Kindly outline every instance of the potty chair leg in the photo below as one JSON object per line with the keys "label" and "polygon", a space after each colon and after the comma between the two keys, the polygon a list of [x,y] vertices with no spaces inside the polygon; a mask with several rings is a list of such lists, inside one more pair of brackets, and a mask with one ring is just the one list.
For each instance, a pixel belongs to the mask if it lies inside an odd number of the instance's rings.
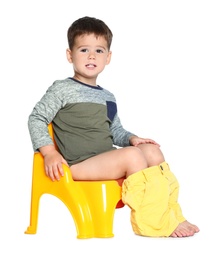
{"label": "potty chair leg", "polygon": [[98,238],[106,238],[114,236],[113,231],[113,227],[114,215],[117,204],[121,198],[121,186],[119,186],[118,182],[114,180],[107,181],[76,181],[80,186],[86,195],[90,210],[93,224],[94,228],[94,236]]}
{"label": "potty chair leg", "polygon": [[[43,159],[41,153],[35,153],[34,158],[34,163],[32,181],[31,205],[30,214],[30,224],[24,234],[35,234],[37,231],[38,219],[38,215],[40,199],[43,194],[50,194],[55,196],[61,200],[66,205],[70,212],[74,220],[77,232],[77,238],[90,238],[95,236],[94,231],[94,224],[93,224],[89,206],[87,199],[82,189],[77,182],[73,181],[69,168],[63,164],[65,174],[60,180],[54,182],[50,180],[42,169],[43,165]],[[41,171],[38,170],[41,169]]]}

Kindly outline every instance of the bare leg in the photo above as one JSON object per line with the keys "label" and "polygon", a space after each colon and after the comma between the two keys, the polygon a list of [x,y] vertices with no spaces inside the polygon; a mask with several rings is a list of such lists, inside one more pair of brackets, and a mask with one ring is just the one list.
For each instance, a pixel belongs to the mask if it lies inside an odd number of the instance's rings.
{"label": "bare leg", "polygon": [[140,149],[136,147],[131,146],[111,151],[100,154],[70,167],[73,179],[76,180],[105,180],[118,179],[122,177],[127,177],[132,174],[140,170],[148,167],[146,159],[144,155]]}

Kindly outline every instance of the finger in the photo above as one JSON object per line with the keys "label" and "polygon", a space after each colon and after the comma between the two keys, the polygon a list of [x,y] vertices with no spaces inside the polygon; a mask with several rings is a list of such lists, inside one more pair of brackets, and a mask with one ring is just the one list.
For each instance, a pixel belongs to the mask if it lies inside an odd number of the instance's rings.
{"label": "finger", "polygon": [[160,146],[156,141],[152,140],[150,140],[150,143]]}
{"label": "finger", "polygon": [[48,177],[53,181],[56,179],[54,179],[53,168],[48,166],[47,167],[47,171],[46,172]]}
{"label": "finger", "polygon": [[60,167],[57,165],[53,167],[53,179],[56,180],[54,179],[59,180],[60,180],[60,174],[58,168]]}
{"label": "finger", "polygon": [[58,165],[58,169],[61,176],[64,176],[64,173],[62,163],[61,163],[59,164]]}
{"label": "finger", "polygon": [[45,170],[46,176],[50,177],[49,176],[48,167],[45,165]]}

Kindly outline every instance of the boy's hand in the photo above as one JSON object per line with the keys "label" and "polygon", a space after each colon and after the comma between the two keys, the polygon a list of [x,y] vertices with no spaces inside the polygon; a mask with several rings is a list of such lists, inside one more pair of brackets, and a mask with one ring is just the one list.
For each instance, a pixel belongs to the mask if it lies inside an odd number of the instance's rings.
{"label": "boy's hand", "polygon": [[40,148],[40,152],[41,152],[44,158],[44,163],[46,174],[49,178],[53,181],[57,180],[58,182],[60,180],[60,176],[63,176],[64,174],[62,164],[66,164],[68,166],[67,162],[66,161],[58,151],[52,146],[47,146]]}
{"label": "boy's hand", "polygon": [[160,145],[158,143],[151,139],[147,138],[141,138],[137,136],[131,136],[129,140],[130,144],[133,146],[137,146],[141,144],[147,144],[147,143],[156,145],[160,147]]}

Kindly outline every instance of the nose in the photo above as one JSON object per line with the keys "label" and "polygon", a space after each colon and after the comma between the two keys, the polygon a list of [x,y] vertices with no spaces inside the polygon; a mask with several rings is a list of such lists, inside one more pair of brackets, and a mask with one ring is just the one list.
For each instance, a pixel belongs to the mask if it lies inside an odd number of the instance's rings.
{"label": "nose", "polygon": [[95,59],[95,52],[89,52],[88,58],[91,59]]}

